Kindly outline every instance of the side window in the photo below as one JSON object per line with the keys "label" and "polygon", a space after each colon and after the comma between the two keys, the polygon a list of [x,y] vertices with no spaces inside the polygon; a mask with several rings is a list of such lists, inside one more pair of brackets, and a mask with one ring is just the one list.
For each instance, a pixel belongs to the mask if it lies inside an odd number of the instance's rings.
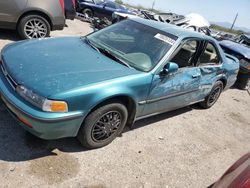
{"label": "side window", "polygon": [[192,60],[197,50],[198,45],[198,41],[194,40],[189,40],[183,45],[176,55],[172,58],[171,62],[174,62],[179,65],[180,68],[190,66],[192,66]]}
{"label": "side window", "polygon": [[[104,3],[104,1],[102,0],[89,0],[87,1],[91,1],[98,5],[100,5]],[[86,0],[81,0],[84,1]]]}
{"label": "side window", "polygon": [[202,66],[208,65],[219,64],[220,62],[220,56],[219,56],[215,47],[212,43],[207,43],[207,45],[204,51],[200,57],[198,63],[199,61],[199,65]]}
{"label": "side window", "polygon": [[116,7],[115,3],[111,2],[108,1],[106,4],[107,7],[115,9]]}

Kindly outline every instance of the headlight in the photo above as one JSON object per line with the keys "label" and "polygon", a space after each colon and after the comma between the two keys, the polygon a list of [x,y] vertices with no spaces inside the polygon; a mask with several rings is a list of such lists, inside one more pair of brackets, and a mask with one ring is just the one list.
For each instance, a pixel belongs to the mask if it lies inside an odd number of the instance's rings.
{"label": "headlight", "polygon": [[246,61],[245,59],[241,59],[240,61],[240,65],[245,68],[249,70],[250,70],[250,62]]}
{"label": "headlight", "polygon": [[18,94],[24,98],[26,100],[35,106],[43,110],[43,111],[50,112],[68,112],[68,107],[67,103],[63,101],[59,101],[49,100],[44,97],[38,95],[32,91],[28,89],[23,86],[17,86],[16,90]]}

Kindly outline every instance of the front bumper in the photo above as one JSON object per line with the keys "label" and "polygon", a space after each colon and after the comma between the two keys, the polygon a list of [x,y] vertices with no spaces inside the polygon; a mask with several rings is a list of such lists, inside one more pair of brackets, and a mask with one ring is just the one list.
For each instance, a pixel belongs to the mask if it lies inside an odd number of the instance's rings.
{"label": "front bumper", "polygon": [[74,137],[76,136],[84,118],[83,112],[54,113],[43,112],[38,109],[30,104],[20,97],[10,85],[5,77],[0,70],[0,90],[1,98],[8,109],[12,115],[20,124],[23,127],[28,131],[37,136],[43,139],[56,139],[66,137]]}

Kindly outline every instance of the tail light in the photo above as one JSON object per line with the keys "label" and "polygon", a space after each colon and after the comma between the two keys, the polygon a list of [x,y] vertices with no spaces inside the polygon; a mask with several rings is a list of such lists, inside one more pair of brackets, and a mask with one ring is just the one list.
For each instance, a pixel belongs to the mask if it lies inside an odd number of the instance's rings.
{"label": "tail light", "polygon": [[64,0],[59,0],[60,2],[60,3],[62,10],[63,14],[65,14],[65,9]]}

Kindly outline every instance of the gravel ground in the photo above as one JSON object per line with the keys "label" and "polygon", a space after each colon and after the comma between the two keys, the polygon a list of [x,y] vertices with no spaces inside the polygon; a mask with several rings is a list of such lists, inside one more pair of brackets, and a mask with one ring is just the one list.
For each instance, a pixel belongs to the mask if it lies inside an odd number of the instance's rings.
{"label": "gravel ground", "polygon": [[[207,187],[221,176],[228,167],[240,157],[250,151],[250,97],[247,92],[235,89],[231,89],[223,93],[216,105],[211,109],[203,110],[195,105],[185,108],[146,119],[137,122],[133,130],[127,130],[109,146],[95,150],[84,150],[75,138],[70,138],[52,141],[47,141],[36,138],[23,130],[11,117],[1,102],[0,103],[0,187],[88,187],[92,188],[113,187],[136,187]],[[92,31],[88,24],[76,20],[67,22],[68,26],[64,31],[52,32],[52,36],[79,35],[84,35]],[[0,49],[6,44],[12,41],[19,40],[15,32],[0,30]]]}

